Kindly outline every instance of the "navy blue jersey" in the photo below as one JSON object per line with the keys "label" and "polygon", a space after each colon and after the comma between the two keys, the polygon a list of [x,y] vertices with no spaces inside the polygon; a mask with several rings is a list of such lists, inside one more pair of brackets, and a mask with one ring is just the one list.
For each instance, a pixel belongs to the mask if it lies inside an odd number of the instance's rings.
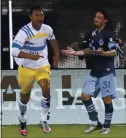
{"label": "navy blue jersey", "polygon": [[[89,47],[90,48],[93,50],[98,50],[102,48],[104,52],[105,50],[106,52],[112,50],[112,49],[116,50],[116,43],[115,38],[116,40],[114,32],[106,29],[103,29],[102,31],[98,33],[97,30],[96,30],[92,32],[92,36],[90,40]],[[108,75],[111,73],[113,73],[115,75],[114,61],[114,57],[107,57],[94,54],[93,55],[93,59],[92,57],[93,63],[91,71],[91,75],[96,77],[100,77]]]}

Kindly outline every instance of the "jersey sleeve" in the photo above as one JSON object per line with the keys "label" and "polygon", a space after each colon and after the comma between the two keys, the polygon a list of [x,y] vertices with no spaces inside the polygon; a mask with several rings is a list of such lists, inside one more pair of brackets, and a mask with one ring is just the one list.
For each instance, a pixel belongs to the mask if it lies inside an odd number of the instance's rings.
{"label": "jersey sleeve", "polygon": [[110,33],[109,39],[108,42],[108,48],[111,50],[116,50],[117,48],[116,38],[114,33]]}
{"label": "jersey sleeve", "polygon": [[55,39],[55,36],[53,32],[53,30],[50,26],[49,31],[48,41],[49,40],[51,40]]}
{"label": "jersey sleeve", "polygon": [[18,55],[22,48],[24,44],[28,37],[26,33],[26,32],[21,29],[20,31],[19,29],[19,31],[15,37],[14,41],[13,39],[12,48],[12,55],[18,57]]}

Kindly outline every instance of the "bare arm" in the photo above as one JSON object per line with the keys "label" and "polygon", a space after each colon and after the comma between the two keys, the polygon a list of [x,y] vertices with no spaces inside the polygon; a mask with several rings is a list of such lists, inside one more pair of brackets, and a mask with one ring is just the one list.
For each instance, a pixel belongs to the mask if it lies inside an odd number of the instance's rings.
{"label": "bare arm", "polygon": [[[111,57],[117,56],[116,55],[116,50],[107,51],[107,52],[103,51],[98,51],[100,50],[96,51],[98,50],[94,51],[93,51],[89,48],[86,48],[86,49],[79,51],[75,51],[74,55],[78,56],[87,55],[92,55],[93,53],[98,54],[102,56]],[[99,53],[101,52],[101,54]]]}
{"label": "bare arm", "polygon": [[103,56],[109,57],[113,57],[116,56],[116,50],[112,50],[110,51],[104,52]]}
{"label": "bare arm", "polygon": [[116,56],[116,50],[111,50],[106,52],[102,50],[95,50],[97,51],[93,51],[93,53],[103,56],[108,57],[112,57]]}
{"label": "bare arm", "polygon": [[93,53],[91,49],[90,48],[86,48],[86,49],[79,51],[75,51],[74,55],[77,56],[90,55],[94,54]]}
{"label": "bare arm", "polygon": [[53,67],[58,67],[59,55],[59,50],[58,46],[57,41],[58,40],[54,39],[49,41],[53,49],[54,56],[53,57]]}
{"label": "bare arm", "polygon": [[62,53],[65,55],[72,55],[79,56],[88,55],[92,55],[93,53],[93,52],[90,48],[86,48],[86,49],[78,51],[74,51],[72,48],[68,47],[67,48],[66,50],[62,50]]}
{"label": "bare arm", "polygon": [[12,50],[12,54],[14,57],[23,58],[35,60],[37,60],[41,57],[43,57],[39,55],[35,55],[22,52],[19,48],[15,47],[13,47]]}
{"label": "bare arm", "polygon": [[38,55],[28,54],[21,51],[20,51],[18,55],[19,58],[24,58],[28,59],[37,60],[41,57],[43,56]]}

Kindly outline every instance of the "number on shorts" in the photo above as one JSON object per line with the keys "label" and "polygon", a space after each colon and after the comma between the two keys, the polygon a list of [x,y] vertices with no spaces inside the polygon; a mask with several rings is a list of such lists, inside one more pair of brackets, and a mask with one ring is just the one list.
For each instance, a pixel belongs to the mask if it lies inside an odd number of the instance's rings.
{"label": "number on shorts", "polygon": [[103,89],[111,88],[110,87],[110,81],[103,81]]}

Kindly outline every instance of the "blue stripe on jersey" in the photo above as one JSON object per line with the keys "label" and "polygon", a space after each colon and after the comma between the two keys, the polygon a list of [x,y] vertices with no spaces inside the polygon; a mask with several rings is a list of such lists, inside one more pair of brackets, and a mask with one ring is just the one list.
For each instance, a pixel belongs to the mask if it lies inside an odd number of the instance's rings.
{"label": "blue stripe on jersey", "polygon": [[14,47],[19,49],[19,50],[23,49],[21,48],[23,47],[18,44],[14,42],[12,44],[13,49]]}
{"label": "blue stripe on jersey", "polygon": [[34,35],[30,28],[28,28],[30,27],[26,25],[26,26],[31,33],[33,37]]}
{"label": "blue stripe on jersey", "polygon": [[24,49],[34,51],[38,51],[43,50],[46,46],[46,45],[39,47],[32,47],[24,45],[23,48]]}
{"label": "blue stripe on jersey", "polygon": [[23,30],[27,35],[29,39],[29,36],[27,32],[24,28],[20,29]]}
{"label": "blue stripe on jersey", "polygon": [[116,48],[116,43],[114,42],[108,42],[108,45],[109,49]]}
{"label": "blue stripe on jersey", "polygon": [[29,35],[30,38],[32,36],[29,30],[27,30],[29,29],[24,26],[23,29],[25,29]]}
{"label": "blue stripe on jersey", "polygon": [[22,29],[27,33],[28,37],[29,39],[30,37],[30,35],[26,28],[23,27]]}

